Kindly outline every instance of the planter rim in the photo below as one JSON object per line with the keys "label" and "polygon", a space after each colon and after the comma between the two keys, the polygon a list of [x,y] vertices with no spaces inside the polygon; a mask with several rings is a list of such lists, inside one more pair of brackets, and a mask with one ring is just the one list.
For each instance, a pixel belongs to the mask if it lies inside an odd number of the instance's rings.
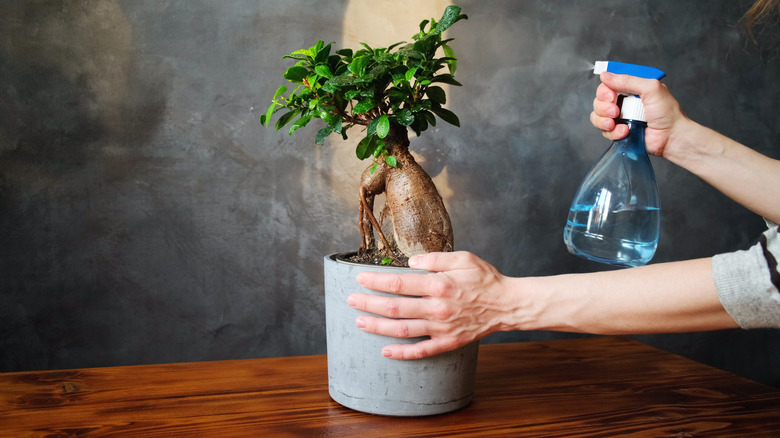
{"label": "planter rim", "polygon": [[330,254],[325,257],[338,263],[355,266],[374,268],[383,268],[402,269],[423,272],[428,272],[430,271],[418,270],[414,269],[407,266],[403,266],[381,265],[370,263],[363,263],[350,261],[343,258],[344,257],[349,257],[358,253],[355,251],[348,251],[346,252],[342,252]]}

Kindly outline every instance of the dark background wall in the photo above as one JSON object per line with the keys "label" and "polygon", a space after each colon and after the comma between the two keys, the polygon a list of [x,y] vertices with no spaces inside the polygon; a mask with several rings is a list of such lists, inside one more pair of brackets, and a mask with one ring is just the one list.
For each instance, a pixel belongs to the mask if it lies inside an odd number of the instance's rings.
{"label": "dark background wall", "polygon": [[[409,37],[421,19],[440,14],[446,2],[424,3],[371,2],[371,21],[349,1],[266,0],[262,1],[0,1],[0,371],[325,353],[321,261],[325,254],[357,248],[356,179],[365,164],[353,159],[352,144],[332,141],[321,147],[313,145],[314,125],[291,137],[259,126],[257,119],[282,81],[280,56],[317,41],[383,44]],[[412,145],[439,186],[452,215],[457,248],[473,251],[509,275],[547,275],[608,269],[567,254],[561,236],[567,210],[580,179],[608,144],[587,120],[598,81],[587,68],[594,60],[618,60],[656,66],[668,72],[666,82],[690,117],[775,158],[780,158],[780,127],[776,105],[780,97],[780,62],[775,37],[748,43],[737,23],[749,2],[717,1],[467,1],[460,2],[470,18],[449,32],[460,61],[457,77],[465,87],[450,89],[449,107],[461,117],[462,128],[440,125]],[[700,257],[747,247],[765,227],[761,220],[688,173],[659,159],[654,159],[663,205],[662,239],[654,262]],[[638,337],[654,345],[775,385],[780,385],[780,335],[772,330],[737,331]],[[518,332],[493,335],[487,342],[556,338],[567,334]]]}

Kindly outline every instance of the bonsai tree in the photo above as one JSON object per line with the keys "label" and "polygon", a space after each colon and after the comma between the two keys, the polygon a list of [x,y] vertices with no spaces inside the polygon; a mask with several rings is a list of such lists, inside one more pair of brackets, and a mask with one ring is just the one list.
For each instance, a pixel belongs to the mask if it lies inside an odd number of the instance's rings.
{"label": "bonsai tree", "polygon": [[[419,137],[429,126],[435,126],[438,118],[456,126],[460,125],[458,116],[443,107],[447,98],[444,89],[437,84],[462,85],[454,79],[457,61],[447,39],[442,39],[442,33],[459,20],[467,18],[458,6],[448,6],[439,21],[423,20],[411,43],[400,42],[385,48],[373,48],[363,42],[360,50],[344,49],[332,51],[332,44],[325,45],[321,40],[308,49],[297,50],[282,58],[296,61],[282,76],[296,86],[287,95],[288,87],[282,86],[276,90],[267,113],[260,117],[260,123],[268,127],[274,114],[281,113],[275,124],[277,131],[288,125],[289,135],[305,126],[313,119],[321,119],[324,125],[315,135],[315,144],[322,145],[328,135],[337,134],[346,140],[349,129],[358,126],[363,137],[356,146],[357,159],[372,161],[360,178],[359,197],[359,228],[362,237],[356,260],[383,264],[406,265],[409,256],[428,252],[453,250],[453,235],[450,219],[439,193],[429,176],[414,159],[409,150],[409,129]],[[374,198],[385,192],[385,206],[378,219],[374,212]],[[392,233],[388,233],[385,220],[392,222]]]}

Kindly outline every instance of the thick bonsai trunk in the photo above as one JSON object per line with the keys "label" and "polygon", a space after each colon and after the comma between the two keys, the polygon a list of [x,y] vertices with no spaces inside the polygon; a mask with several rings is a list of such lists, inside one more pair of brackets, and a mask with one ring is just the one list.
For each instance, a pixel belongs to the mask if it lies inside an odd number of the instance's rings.
{"label": "thick bonsai trunk", "polygon": [[[414,159],[408,149],[409,145],[408,132],[404,126],[394,125],[385,139],[389,153],[396,158],[397,166],[391,167],[384,163],[378,165],[374,173],[370,173],[371,166],[363,172],[359,191],[360,201],[360,211],[359,224],[363,241],[358,252],[362,254],[378,250],[386,257],[396,258],[400,255],[403,260],[414,255],[430,252],[453,251],[453,235],[450,219],[440,195],[430,177]],[[382,228],[373,211],[375,196],[382,193],[386,195],[385,208],[380,219],[389,218],[392,222],[392,233]],[[379,245],[376,244],[375,229],[379,238]]]}

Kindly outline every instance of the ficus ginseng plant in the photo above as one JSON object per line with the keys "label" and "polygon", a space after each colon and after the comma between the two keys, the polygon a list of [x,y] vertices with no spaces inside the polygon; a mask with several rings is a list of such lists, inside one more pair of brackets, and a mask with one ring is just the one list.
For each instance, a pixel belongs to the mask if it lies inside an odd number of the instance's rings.
{"label": "ficus ginseng plant", "polygon": [[[272,117],[281,113],[274,125],[277,131],[289,125],[289,135],[316,119],[320,119],[325,125],[315,134],[315,143],[321,145],[330,134],[337,134],[347,140],[347,131],[357,125],[362,127],[363,138],[357,143],[356,156],[361,160],[371,158],[372,162],[362,174],[359,192],[359,224],[362,240],[357,254],[402,265],[413,255],[433,251],[452,251],[453,235],[449,217],[442,200],[430,177],[414,159],[409,151],[408,130],[414,131],[418,137],[439,119],[460,127],[459,117],[443,106],[448,98],[441,84],[460,86],[454,77],[458,62],[449,44],[453,39],[443,39],[442,32],[467,16],[461,13],[461,7],[448,6],[439,20],[423,20],[411,43],[400,42],[385,48],[373,48],[363,42],[358,50],[348,48],[336,50],[321,40],[308,49],[297,50],[283,57],[296,62],[283,73],[284,79],[296,85],[288,92],[288,86],[280,86],[274,94],[268,111],[259,118],[262,125],[270,126]],[[374,196],[386,193],[385,206],[378,221],[374,214]],[[383,232],[385,218],[392,222],[393,234]],[[377,244],[374,230],[380,240]]]}

